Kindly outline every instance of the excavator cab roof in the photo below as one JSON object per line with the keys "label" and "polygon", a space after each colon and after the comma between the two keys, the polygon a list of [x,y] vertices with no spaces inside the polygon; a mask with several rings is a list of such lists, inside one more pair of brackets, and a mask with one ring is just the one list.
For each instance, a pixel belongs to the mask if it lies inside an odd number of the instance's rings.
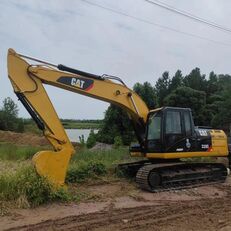
{"label": "excavator cab roof", "polygon": [[163,107],[162,107],[150,110],[149,113],[151,113],[161,111],[172,109],[176,110],[180,110],[191,111],[191,109],[189,108],[173,107],[165,106]]}

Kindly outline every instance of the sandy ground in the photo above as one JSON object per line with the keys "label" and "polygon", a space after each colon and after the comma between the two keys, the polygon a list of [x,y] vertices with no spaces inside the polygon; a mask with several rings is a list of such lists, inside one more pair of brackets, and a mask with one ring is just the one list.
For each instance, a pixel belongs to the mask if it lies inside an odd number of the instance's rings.
{"label": "sandy ground", "polygon": [[226,231],[231,230],[231,177],[228,177],[227,183],[200,187],[192,189],[170,192],[150,193],[139,190],[133,185],[124,181],[94,185],[82,186],[77,189],[93,196],[88,201],[79,203],[63,204],[52,204],[32,209],[12,209],[8,215],[0,218],[0,230],[41,230],[45,231],[56,230],[81,230],[85,231],[90,230],[98,231],[135,230],[144,230],[183,231],[187,230],[192,231],[213,230]]}
{"label": "sandy ground", "polygon": [[[30,133],[19,133],[8,131],[4,131],[0,130],[0,142],[5,142],[14,144],[19,145],[26,145],[42,147],[45,146],[45,147],[50,145],[47,139],[43,136],[42,135],[40,136],[36,134]],[[72,142],[72,143],[75,148],[79,148],[79,143],[75,142]]]}

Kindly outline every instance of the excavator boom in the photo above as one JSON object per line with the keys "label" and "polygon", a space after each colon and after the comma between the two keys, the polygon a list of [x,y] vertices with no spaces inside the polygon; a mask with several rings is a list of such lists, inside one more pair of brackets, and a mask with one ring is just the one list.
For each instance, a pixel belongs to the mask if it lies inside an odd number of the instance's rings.
{"label": "excavator boom", "polygon": [[[77,70],[61,65],[56,66],[50,65],[46,62],[41,65],[31,65],[25,61],[24,57],[31,58],[16,53],[13,49],[8,49],[8,75],[14,90],[19,99],[35,121],[53,147],[54,151],[46,151],[38,152],[32,159],[38,173],[43,176],[47,177],[56,184],[63,184],[64,182],[68,164],[71,156],[75,151],[47,94],[43,84],[47,84],[80,94],[102,100],[117,105],[125,110],[133,122],[137,136],[141,143],[144,138],[145,124],[148,112],[148,108],[139,96],[125,85],[118,77],[106,76],[98,76]],[[115,80],[120,81],[119,83],[115,83]]]}

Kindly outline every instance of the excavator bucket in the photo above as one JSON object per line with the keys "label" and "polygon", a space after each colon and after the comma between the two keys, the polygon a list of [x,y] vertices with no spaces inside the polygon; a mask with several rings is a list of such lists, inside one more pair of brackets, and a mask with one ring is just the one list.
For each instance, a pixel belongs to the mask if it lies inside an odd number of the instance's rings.
{"label": "excavator bucket", "polygon": [[32,160],[37,172],[41,176],[45,177],[51,182],[55,185],[59,186],[64,184],[67,171],[67,169],[71,154],[72,154],[72,150],[62,150],[57,152],[51,151],[41,151],[37,153],[34,155]]}

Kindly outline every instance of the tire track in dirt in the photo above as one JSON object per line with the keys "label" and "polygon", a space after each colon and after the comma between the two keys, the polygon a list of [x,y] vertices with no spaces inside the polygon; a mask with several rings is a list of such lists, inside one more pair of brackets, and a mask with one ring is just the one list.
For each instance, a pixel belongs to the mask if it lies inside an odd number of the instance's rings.
{"label": "tire track in dirt", "polygon": [[[2,221],[1,225],[6,224],[5,230],[11,231],[40,230],[46,231],[55,230],[59,231],[64,230],[70,231],[75,230],[86,231],[84,230],[95,231],[135,230],[138,231],[142,230],[149,231],[153,230],[162,231],[183,231],[187,230],[196,231],[200,231],[205,230],[212,231],[216,230],[225,231],[231,230],[231,202],[229,198],[231,198],[231,185],[230,182],[226,184],[221,184],[214,186],[207,186],[192,190],[179,191],[168,193],[151,194],[146,192],[138,191],[131,197],[127,196],[114,198],[109,196],[109,201],[84,203],[78,205],[72,204],[64,206],[52,205],[34,211],[36,215],[30,214],[33,210],[31,212],[27,211],[22,212],[22,213],[15,211],[15,215],[19,216],[15,223],[10,225],[10,219],[14,222],[13,214],[9,220]],[[98,193],[104,192],[115,188],[115,185],[111,186],[98,186]],[[118,189],[114,193],[121,190],[121,186],[118,182]]]}
{"label": "tire track in dirt", "polygon": [[70,231],[75,230],[83,231],[87,230],[91,231],[92,230],[96,231],[101,230],[144,230],[148,231],[153,229],[155,226],[155,230],[194,230],[221,230],[227,227],[231,227],[231,211],[230,207],[231,203],[228,198],[220,199],[212,200],[214,199],[185,202],[171,203],[155,206],[145,206],[133,208],[119,209],[111,209],[107,211],[77,216],[72,216],[54,220],[50,220],[33,225],[23,226],[7,230],[10,231],[20,230],[18,231],[33,230],[35,231],[40,230],[46,231],[51,230],[66,230]]}

